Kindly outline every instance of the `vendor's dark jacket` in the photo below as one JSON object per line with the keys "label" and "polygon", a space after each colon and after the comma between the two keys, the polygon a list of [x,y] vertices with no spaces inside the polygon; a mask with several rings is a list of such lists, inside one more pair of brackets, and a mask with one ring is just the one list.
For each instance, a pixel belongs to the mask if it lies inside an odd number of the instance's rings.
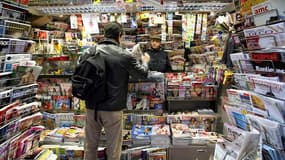
{"label": "vendor's dark jacket", "polygon": [[138,63],[136,59],[128,52],[119,46],[117,42],[110,39],[105,39],[99,43],[101,52],[104,57],[105,62],[106,84],[106,91],[107,95],[105,100],[99,104],[96,104],[91,100],[97,97],[93,97],[86,101],[87,108],[94,108],[95,105],[95,110],[100,111],[119,111],[126,108],[129,76],[136,78],[146,78],[148,71],[147,66],[144,66]]}
{"label": "vendor's dark jacket", "polygon": [[150,56],[150,60],[148,64],[149,66],[149,70],[154,71],[163,72],[163,73],[172,71],[171,70],[171,67],[167,52],[161,49],[159,49],[157,50],[152,48],[146,51]]}

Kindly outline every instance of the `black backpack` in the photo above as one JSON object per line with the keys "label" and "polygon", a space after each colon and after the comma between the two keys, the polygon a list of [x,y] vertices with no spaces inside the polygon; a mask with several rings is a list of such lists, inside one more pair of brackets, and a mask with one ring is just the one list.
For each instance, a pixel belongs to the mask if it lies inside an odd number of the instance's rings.
{"label": "black backpack", "polygon": [[76,67],[74,72],[71,78],[72,86],[72,94],[76,97],[83,100],[88,100],[92,101],[96,103],[102,102],[105,98],[106,94],[105,86],[105,64],[104,57],[101,55],[100,46],[98,46],[97,49],[94,47],[89,48],[89,53],[84,54],[80,58],[79,63]]}

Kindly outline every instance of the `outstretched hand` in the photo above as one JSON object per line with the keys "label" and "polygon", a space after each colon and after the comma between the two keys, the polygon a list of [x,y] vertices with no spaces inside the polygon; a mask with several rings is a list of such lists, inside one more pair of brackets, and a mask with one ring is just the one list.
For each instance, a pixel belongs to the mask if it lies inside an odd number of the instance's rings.
{"label": "outstretched hand", "polygon": [[143,63],[148,63],[150,61],[150,57],[148,53],[144,52],[146,53],[142,54],[141,59]]}

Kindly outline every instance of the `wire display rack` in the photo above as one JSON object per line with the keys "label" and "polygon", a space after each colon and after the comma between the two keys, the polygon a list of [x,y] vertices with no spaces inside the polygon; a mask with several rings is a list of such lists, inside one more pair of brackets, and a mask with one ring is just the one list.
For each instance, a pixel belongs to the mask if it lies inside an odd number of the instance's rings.
{"label": "wire display rack", "polygon": [[29,39],[31,36],[31,28],[32,30],[31,24],[29,24],[18,22],[8,20],[4,19],[0,19],[0,37],[15,38],[20,38],[18,37],[25,38]]}

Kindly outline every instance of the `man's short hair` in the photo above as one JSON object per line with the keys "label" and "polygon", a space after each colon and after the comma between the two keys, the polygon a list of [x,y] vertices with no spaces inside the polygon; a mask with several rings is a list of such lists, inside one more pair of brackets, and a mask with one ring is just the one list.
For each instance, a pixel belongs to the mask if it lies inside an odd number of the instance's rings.
{"label": "man's short hair", "polygon": [[122,25],[116,22],[111,22],[107,24],[104,27],[104,36],[105,38],[118,39],[121,35],[123,32],[123,30]]}

